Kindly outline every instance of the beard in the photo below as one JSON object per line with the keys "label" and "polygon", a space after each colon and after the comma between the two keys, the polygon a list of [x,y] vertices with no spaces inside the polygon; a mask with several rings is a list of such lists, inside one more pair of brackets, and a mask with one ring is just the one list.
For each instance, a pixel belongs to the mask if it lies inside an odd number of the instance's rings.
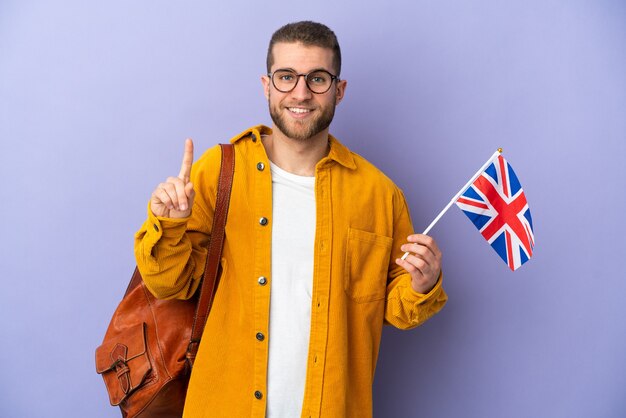
{"label": "beard", "polygon": [[307,121],[293,120],[288,120],[288,116],[283,112],[288,112],[286,108],[281,109],[278,104],[272,105],[271,97],[268,103],[271,118],[277,128],[288,137],[297,140],[307,140],[318,134],[328,128],[334,117],[335,109],[336,105],[333,103],[326,107],[321,108],[321,114]]}

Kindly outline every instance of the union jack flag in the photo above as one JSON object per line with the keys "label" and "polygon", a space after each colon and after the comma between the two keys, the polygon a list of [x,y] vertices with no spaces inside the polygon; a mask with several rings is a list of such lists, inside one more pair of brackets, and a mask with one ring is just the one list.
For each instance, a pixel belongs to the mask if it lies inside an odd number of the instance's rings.
{"label": "union jack flag", "polygon": [[519,181],[511,165],[499,154],[496,159],[488,166],[472,184],[456,201],[457,206],[464,212],[491,246],[511,269],[515,270],[531,258],[534,245],[534,236],[531,215],[526,198]]}

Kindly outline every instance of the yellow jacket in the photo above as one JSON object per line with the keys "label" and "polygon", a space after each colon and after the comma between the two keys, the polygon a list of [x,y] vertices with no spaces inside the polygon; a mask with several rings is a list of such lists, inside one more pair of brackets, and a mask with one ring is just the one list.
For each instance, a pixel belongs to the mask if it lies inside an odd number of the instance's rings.
{"label": "yellow jacket", "polygon": [[[400,247],[413,231],[407,206],[402,192],[375,167],[330,136],[330,153],[316,165],[316,232],[309,352],[302,417],[367,417],[372,415],[372,386],[383,323],[388,323],[404,330],[421,324],[441,309],[447,300],[440,278],[430,294],[419,294],[412,289],[409,275],[393,261],[402,255]],[[272,184],[269,161],[260,138],[272,131],[264,126],[256,126],[233,138],[236,158],[234,180],[222,259],[222,276],[194,367],[186,400],[185,417],[263,417],[265,413],[268,347],[268,338],[261,342],[254,337],[259,331],[268,336],[271,275]],[[135,251],[138,266],[149,289],[159,298],[189,298],[194,292],[202,275],[212,220],[221,149],[215,147],[210,149],[194,164],[191,177],[196,193],[192,214],[188,219],[156,218],[148,209],[148,219],[136,234]]]}

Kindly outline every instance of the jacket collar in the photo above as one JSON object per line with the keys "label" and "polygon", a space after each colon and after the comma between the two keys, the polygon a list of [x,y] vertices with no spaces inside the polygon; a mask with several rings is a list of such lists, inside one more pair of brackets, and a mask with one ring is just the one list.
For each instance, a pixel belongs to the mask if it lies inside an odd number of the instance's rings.
{"label": "jacket collar", "polygon": [[[327,157],[329,160],[333,160],[347,168],[352,169],[356,169],[356,165],[352,154],[349,149],[342,144],[333,136],[329,134],[330,151]],[[268,135],[272,133],[272,129],[264,125],[258,125],[248,129],[231,139],[230,142],[234,144],[244,138],[249,137],[254,138],[255,141],[263,135]]]}
{"label": "jacket collar", "polygon": [[352,170],[356,169],[355,161],[351,151],[347,147],[342,144],[333,136],[329,134],[330,150],[327,158],[335,161],[347,168]]}

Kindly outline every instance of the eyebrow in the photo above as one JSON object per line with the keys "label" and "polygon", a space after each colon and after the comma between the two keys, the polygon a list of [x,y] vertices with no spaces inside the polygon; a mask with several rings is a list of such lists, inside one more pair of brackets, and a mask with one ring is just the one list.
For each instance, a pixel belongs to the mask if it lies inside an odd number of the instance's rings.
{"label": "eyebrow", "polygon": [[[304,73],[299,73],[302,74],[306,74],[317,71],[325,71],[331,74],[332,75],[333,73],[329,70],[325,68],[321,67],[317,68],[315,68],[308,71]],[[286,71],[284,70],[295,72],[293,73],[297,73],[299,72],[294,69],[289,67],[290,68],[278,68],[271,72],[282,71]]]}

